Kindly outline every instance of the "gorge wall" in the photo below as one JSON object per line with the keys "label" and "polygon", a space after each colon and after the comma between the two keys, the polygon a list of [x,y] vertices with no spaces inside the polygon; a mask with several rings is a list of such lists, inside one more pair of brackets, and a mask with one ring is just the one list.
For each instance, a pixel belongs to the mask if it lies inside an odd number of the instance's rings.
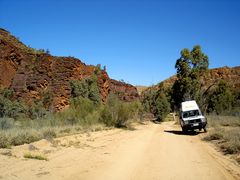
{"label": "gorge wall", "polygon": [[[22,100],[31,105],[35,101],[43,98],[44,94],[48,93],[52,93],[52,106],[53,110],[58,111],[63,109],[69,106],[69,100],[71,95],[70,80],[80,80],[92,76],[97,67],[91,65],[87,65],[77,58],[71,57],[59,57],[53,56],[46,52],[28,47],[21,42],[7,31],[3,29],[0,29],[0,88],[9,88],[14,90],[14,94],[17,99]],[[133,86],[110,79],[106,71],[102,70],[98,75],[98,84],[103,104],[111,92],[118,95],[123,100],[129,101],[138,99],[138,95],[137,90]]]}

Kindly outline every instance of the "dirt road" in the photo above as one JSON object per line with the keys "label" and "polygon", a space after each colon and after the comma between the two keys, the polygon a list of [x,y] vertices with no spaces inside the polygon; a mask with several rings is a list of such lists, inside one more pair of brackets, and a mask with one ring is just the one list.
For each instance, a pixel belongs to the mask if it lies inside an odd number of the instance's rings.
{"label": "dirt road", "polygon": [[[87,134],[70,136],[58,139],[51,143],[44,140],[28,145],[16,147],[6,152],[8,150],[1,150],[0,153],[6,155],[0,155],[0,179],[59,179],[68,179],[66,180],[82,179],[86,180],[91,179],[117,180],[134,179],[138,180],[161,179],[191,179],[218,180],[225,179],[229,180],[234,179],[239,179],[240,167],[226,157],[224,157],[209,144],[201,141],[200,138],[203,134],[195,134],[183,135],[178,127],[172,121],[160,124],[149,123],[146,125],[137,126],[137,129],[133,131],[115,129]],[[29,151],[32,153],[43,153],[48,157],[49,161],[42,161],[31,159],[24,159],[23,154]]]}

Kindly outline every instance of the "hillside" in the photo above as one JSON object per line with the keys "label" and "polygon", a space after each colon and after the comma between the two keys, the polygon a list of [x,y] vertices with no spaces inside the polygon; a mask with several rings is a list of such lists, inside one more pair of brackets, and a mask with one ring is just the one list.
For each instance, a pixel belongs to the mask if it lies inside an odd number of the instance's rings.
{"label": "hillside", "polygon": [[[208,71],[205,76],[201,77],[201,82],[204,86],[204,88],[207,88],[213,85],[216,85],[221,79],[227,81],[233,88],[240,89],[240,66],[232,67],[233,68],[225,66],[224,67],[216,68],[208,70]],[[176,75],[174,75],[169,78],[159,83],[163,83],[163,86],[166,87],[170,87],[173,85],[177,78]],[[143,90],[146,92],[150,90],[151,89],[158,89],[158,84]]]}
{"label": "hillside", "polygon": [[[15,97],[18,99],[23,100],[28,104],[34,103],[32,101],[43,99],[45,94],[52,94],[52,109],[58,111],[69,106],[69,101],[71,93],[70,82],[72,80],[80,80],[92,76],[97,67],[91,65],[87,65],[77,58],[71,57],[58,57],[50,55],[48,51],[38,50],[28,47],[21,42],[7,31],[3,29],[0,29],[0,88],[9,88],[14,90]],[[116,94],[121,94],[121,99],[130,100],[138,99],[138,94],[136,88],[128,84],[122,83],[110,79],[106,71],[102,70],[98,75],[98,84],[100,91],[102,102],[105,102],[109,94],[112,92]],[[124,92],[120,90],[124,88]],[[118,92],[119,89],[121,93]]]}
{"label": "hillside", "polygon": [[137,90],[140,96],[142,93],[143,92],[149,87],[145,86],[136,86]]}

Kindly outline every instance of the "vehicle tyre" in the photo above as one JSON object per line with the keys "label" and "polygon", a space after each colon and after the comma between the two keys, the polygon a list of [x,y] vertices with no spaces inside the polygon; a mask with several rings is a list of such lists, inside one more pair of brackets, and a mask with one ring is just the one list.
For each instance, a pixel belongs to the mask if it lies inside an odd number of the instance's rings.
{"label": "vehicle tyre", "polygon": [[203,128],[204,132],[207,132],[207,127],[206,126]]}
{"label": "vehicle tyre", "polygon": [[187,132],[187,129],[184,127],[182,127],[182,132],[185,133]]}

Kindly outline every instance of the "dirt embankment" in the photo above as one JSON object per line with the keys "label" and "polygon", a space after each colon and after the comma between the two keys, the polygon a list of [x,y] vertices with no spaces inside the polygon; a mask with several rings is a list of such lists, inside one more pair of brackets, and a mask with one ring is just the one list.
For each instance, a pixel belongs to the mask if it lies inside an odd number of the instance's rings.
{"label": "dirt embankment", "polygon": [[[240,167],[227,157],[222,156],[221,153],[217,152],[211,144],[201,141],[202,134],[197,134],[183,135],[178,127],[172,122],[167,122],[159,125],[151,123],[144,125],[137,126],[137,130],[129,131],[116,129],[105,131],[82,134],[59,138],[51,142],[44,140],[34,143],[13,148],[9,150],[1,150],[0,161],[0,179],[32,179],[30,180],[39,179],[100,179],[185,179],[202,179],[207,180],[236,179],[240,179]],[[26,159],[22,156],[28,152],[32,154],[40,154],[46,156],[49,161],[41,161],[33,159]]]}

